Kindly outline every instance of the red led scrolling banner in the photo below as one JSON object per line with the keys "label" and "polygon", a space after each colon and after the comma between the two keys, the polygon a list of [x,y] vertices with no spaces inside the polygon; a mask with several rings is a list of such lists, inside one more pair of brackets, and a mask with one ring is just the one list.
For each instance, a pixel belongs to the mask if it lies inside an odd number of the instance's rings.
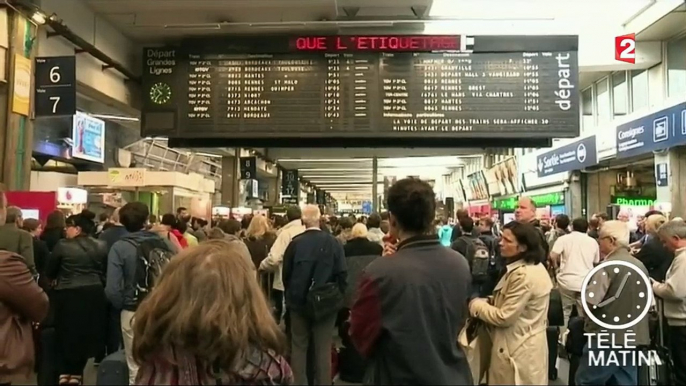
{"label": "red led scrolling banner", "polygon": [[471,52],[474,44],[474,37],[462,35],[381,35],[376,36],[368,35],[362,36],[350,35],[342,36],[297,36],[290,39],[290,50],[304,52],[421,52],[444,51]]}

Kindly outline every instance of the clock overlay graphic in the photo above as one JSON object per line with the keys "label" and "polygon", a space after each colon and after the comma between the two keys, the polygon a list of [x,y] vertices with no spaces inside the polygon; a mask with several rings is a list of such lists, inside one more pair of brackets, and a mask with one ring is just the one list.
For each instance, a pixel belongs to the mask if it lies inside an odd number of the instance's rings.
{"label": "clock overlay graphic", "polygon": [[[587,316],[597,324],[606,329],[612,330],[627,329],[632,327],[641,321],[649,312],[653,302],[653,297],[652,286],[649,278],[642,270],[632,263],[616,260],[610,260],[602,263],[592,269],[583,281],[581,291],[581,302]],[[597,275],[607,275],[606,270],[611,268],[621,281],[615,293],[611,296],[606,298],[596,305],[588,304],[586,298],[592,298],[596,295],[588,289],[588,285],[592,282]],[[602,311],[603,307],[615,301],[627,301],[627,299],[622,299],[621,295],[624,289],[629,286],[634,286],[639,288],[639,294],[640,302],[633,307],[635,311],[629,314],[620,316],[615,316],[612,320],[608,319]]]}
{"label": "clock overlay graphic", "polygon": [[153,103],[160,104],[164,104],[169,102],[172,95],[172,91],[170,85],[161,82],[159,83],[155,83],[150,89],[150,99]]}

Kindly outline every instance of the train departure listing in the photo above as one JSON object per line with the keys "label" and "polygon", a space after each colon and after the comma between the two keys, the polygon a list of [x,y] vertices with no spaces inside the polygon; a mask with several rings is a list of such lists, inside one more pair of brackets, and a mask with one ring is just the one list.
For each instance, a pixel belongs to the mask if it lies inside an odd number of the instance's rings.
{"label": "train departure listing", "polygon": [[[380,135],[448,135],[463,136],[514,135],[524,131],[543,136],[558,133],[568,136],[578,131],[577,53],[573,51],[523,52],[459,52],[460,39],[382,38],[369,37],[365,40],[348,38],[310,37],[290,40],[296,52],[268,54],[184,52],[168,48],[146,49],[145,111],[173,111],[178,120],[179,136],[217,137],[228,132],[241,136],[266,136],[274,132],[293,137],[303,134]],[[412,52],[414,45],[433,45],[449,47],[442,52]],[[329,49],[332,44],[338,46],[337,50]],[[355,49],[342,48],[357,45]]]}

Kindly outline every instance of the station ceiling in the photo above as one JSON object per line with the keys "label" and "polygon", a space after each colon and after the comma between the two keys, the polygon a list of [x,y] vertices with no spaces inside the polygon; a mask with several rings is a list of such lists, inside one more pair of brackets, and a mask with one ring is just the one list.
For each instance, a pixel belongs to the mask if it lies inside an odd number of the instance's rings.
{"label": "station ceiling", "polygon": [[[594,15],[603,18],[628,18],[653,0],[561,0],[554,2],[545,0],[285,0],[84,0],[90,8],[139,45],[172,43],[186,37],[240,34],[275,34],[298,33],[303,34],[392,33],[474,33],[467,26],[481,26],[493,22],[502,24],[511,21],[554,22],[562,19],[587,18]],[[300,169],[299,175],[339,197],[349,194],[371,194],[372,156],[378,157],[379,167],[378,181],[382,184],[384,176],[404,177],[408,175],[418,175],[428,179],[435,179],[463,166],[469,157],[478,157],[485,153],[482,149],[286,149],[269,148],[261,152],[287,169]],[[208,153],[222,154],[220,150],[199,149]]]}

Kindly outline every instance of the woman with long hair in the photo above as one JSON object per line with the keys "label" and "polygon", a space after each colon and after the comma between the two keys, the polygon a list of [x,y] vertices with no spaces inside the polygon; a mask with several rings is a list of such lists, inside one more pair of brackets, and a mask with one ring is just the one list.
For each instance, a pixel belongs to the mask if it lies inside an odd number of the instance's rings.
{"label": "woman with long hair", "polygon": [[275,322],[255,277],[254,270],[239,244],[218,240],[209,240],[194,248],[184,250],[166,266],[153,292],[145,299],[137,310],[134,325],[134,357],[141,366],[138,374],[137,385],[207,385],[228,384],[284,385],[292,383],[292,371],[282,355],[284,351],[284,336]]}
{"label": "woman with long hair", "polygon": [[58,209],[48,214],[46,224],[39,238],[44,241],[51,252],[58,242],[65,237],[66,222],[66,217],[64,213]]}
{"label": "woman with long hair", "polygon": [[[249,251],[256,270],[258,270],[261,262],[266,258],[270,250],[276,239],[276,234],[272,230],[271,226],[266,216],[258,215],[253,217],[247,228],[244,241]],[[258,280],[266,296],[270,296],[270,289],[273,284],[274,273],[262,272],[258,272]]]}
{"label": "woman with long hair", "polygon": [[95,224],[90,217],[79,214],[68,217],[66,221],[66,238],[59,241],[55,247],[47,263],[45,275],[55,283],[51,298],[51,304],[54,308],[55,327],[60,385],[80,385],[82,381],[83,371],[88,359],[97,355],[104,344],[105,335],[106,299],[104,291],[104,277],[107,248],[91,236],[95,228]]}
{"label": "woman with long hair", "polygon": [[50,254],[49,250],[46,243],[39,238],[43,230],[42,224],[36,219],[30,218],[24,220],[23,223],[22,229],[28,232],[32,235],[33,242],[34,258],[35,267],[39,275],[39,283],[43,289],[49,289],[49,284],[44,276],[45,266]]}
{"label": "woman with long hair", "polygon": [[276,238],[276,234],[273,232],[268,219],[264,216],[259,215],[253,217],[247,228],[244,240],[250,251],[252,259],[257,269],[262,261],[267,255]]}

